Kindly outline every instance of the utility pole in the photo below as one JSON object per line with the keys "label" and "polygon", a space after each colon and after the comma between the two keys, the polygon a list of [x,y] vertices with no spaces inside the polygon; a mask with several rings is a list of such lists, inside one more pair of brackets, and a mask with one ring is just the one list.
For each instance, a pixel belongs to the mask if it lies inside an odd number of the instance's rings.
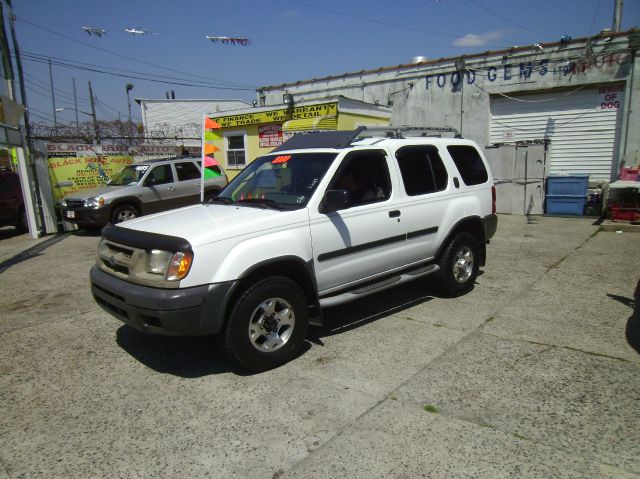
{"label": "utility pole", "polygon": [[57,122],[56,106],[55,101],[55,94],[53,81],[52,68],[51,60],[49,57],[48,62],[50,78],[50,83],[52,100],[53,114],[54,124],[54,128],[57,136],[58,125]]}
{"label": "utility pole", "polygon": [[621,28],[622,13],[623,5],[623,0],[615,0],[614,12],[613,21],[613,29],[612,27],[613,32],[619,32]]}
{"label": "utility pole", "polygon": [[25,132],[25,139],[28,153],[27,156],[31,167],[35,191],[35,202],[42,229],[45,223],[44,211],[40,191],[40,187],[36,169],[35,161],[32,157],[33,147],[29,117],[29,112],[25,86],[23,70],[20,51],[15,30],[15,16],[13,12],[11,0],[5,0],[9,9],[9,19],[11,33],[15,56],[21,95],[22,104],[25,108],[24,114]]}
{"label": "utility pole", "polygon": [[90,98],[90,102],[94,128],[95,139],[94,140],[96,144],[100,143],[99,131],[96,114],[95,109],[95,105],[91,81],[88,82]]}
{"label": "utility pole", "polygon": [[134,88],[133,84],[128,83],[125,85],[126,95],[127,93],[128,111],[128,115],[129,123],[133,123],[132,122],[131,103],[130,100],[129,92]]}
{"label": "utility pole", "polygon": [[78,114],[77,99],[76,86],[75,77],[71,80],[73,80],[73,87],[74,101],[74,105],[75,117],[76,127],[79,128],[79,121]]}
{"label": "utility pole", "polygon": [[2,60],[4,73],[8,86],[8,94],[9,98],[15,101],[14,82],[14,75],[9,46],[4,27],[5,24],[3,6],[2,2],[0,0],[0,47],[2,51]]}

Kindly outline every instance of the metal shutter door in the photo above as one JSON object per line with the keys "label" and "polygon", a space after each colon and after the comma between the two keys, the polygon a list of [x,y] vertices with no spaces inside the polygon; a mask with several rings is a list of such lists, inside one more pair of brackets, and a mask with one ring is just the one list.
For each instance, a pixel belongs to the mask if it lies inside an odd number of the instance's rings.
{"label": "metal shutter door", "polygon": [[590,180],[610,180],[612,176],[612,159],[617,159],[624,90],[619,84],[614,89],[622,90],[616,92],[615,102],[607,102],[607,92],[592,88],[575,91],[547,93],[518,96],[519,101],[499,96],[491,97],[491,128],[490,139],[492,144],[516,141],[549,138],[551,142],[547,162],[547,174],[577,173],[590,174]]}

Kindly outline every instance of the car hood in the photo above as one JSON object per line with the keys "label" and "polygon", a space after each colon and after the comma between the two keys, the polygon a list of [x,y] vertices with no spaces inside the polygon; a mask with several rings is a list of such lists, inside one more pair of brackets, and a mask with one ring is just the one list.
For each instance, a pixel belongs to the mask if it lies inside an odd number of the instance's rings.
{"label": "car hood", "polygon": [[98,196],[107,196],[111,193],[128,187],[127,185],[123,186],[102,186],[92,189],[79,191],[71,194],[65,197],[65,199],[78,200],[82,200]]}
{"label": "car hood", "polygon": [[184,238],[194,247],[238,236],[252,236],[264,234],[270,230],[279,229],[308,220],[308,214],[305,208],[289,211],[281,211],[262,208],[236,205],[200,204],[141,217],[119,224],[119,226],[136,230]]}

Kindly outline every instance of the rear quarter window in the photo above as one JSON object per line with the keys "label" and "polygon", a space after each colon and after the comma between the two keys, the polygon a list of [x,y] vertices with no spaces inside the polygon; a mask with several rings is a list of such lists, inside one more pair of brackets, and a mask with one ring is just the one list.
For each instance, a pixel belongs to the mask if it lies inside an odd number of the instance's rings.
{"label": "rear quarter window", "polygon": [[422,195],[439,191],[446,189],[448,179],[447,172],[436,147],[429,145],[419,146],[408,146],[400,148],[396,153],[396,157],[401,173],[406,193],[410,196]]}
{"label": "rear quarter window", "polygon": [[447,149],[453,160],[464,182],[468,186],[482,184],[488,181],[488,174],[485,166],[479,153],[475,147],[468,145],[449,145]]}

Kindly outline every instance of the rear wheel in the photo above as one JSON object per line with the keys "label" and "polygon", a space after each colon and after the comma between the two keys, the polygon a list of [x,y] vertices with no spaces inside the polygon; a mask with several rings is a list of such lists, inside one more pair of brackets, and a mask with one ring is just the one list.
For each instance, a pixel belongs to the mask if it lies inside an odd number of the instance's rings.
{"label": "rear wheel", "polygon": [[120,205],[113,210],[111,218],[111,223],[115,224],[135,218],[139,216],[138,209],[131,205]]}
{"label": "rear wheel", "polygon": [[473,287],[478,273],[479,263],[479,244],[475,237],[469,232],[461,232],[452,239],[446,247],[440,259],[439,263],[440,271],[438,272],[440,289],[447,295],[453,297],[459,296],[468,293]]}
{"label": "rear wheel", "polygon": [[305,338],[308,326],[307,302],[304,293],[296,283],[286,277],[276,276],[259,280],[244,291],[238,300],[230,315],[225,334],[225,349],[244,368],[256,372],[275,368],[289,361],[299,349]]}

